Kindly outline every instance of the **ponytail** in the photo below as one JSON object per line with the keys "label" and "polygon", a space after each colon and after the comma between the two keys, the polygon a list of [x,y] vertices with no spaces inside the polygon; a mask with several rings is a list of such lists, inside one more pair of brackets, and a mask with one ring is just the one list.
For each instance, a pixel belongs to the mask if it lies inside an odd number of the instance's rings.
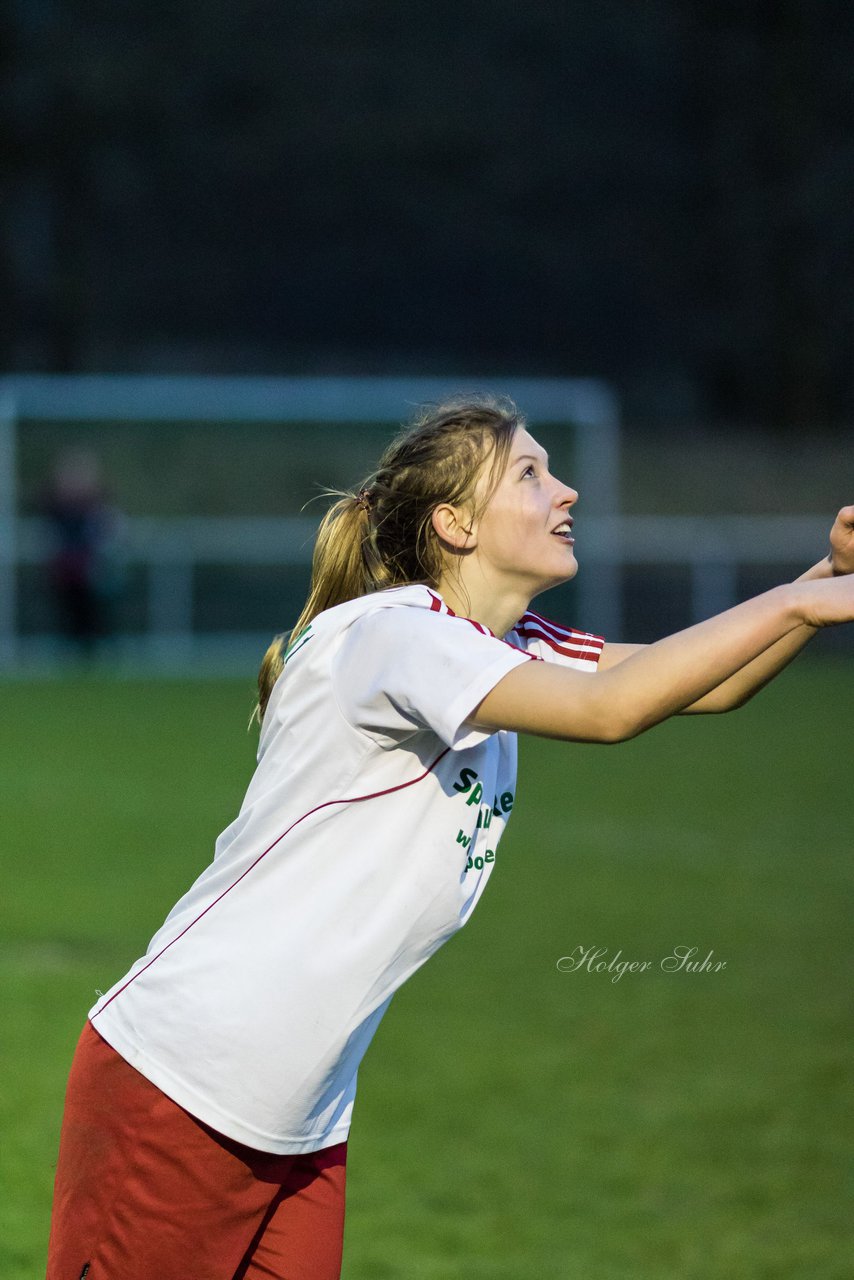
{"label": "ponytail", "polygon": [[320,612],[367,593],[373,587],[363,548],[370,531],[369,499],[364,489],[360,495],[344,494],[326,513],[319,527],[313,555],[310,592],[292,634],[302,631]]}
{"label": "ponytail", "polygon": [[318,614],[336,605],[367,594],[375,585],[368,570],[364,544],[370,529],[369,494],[364,488],[359,494],[346,493],[328,510],[320,524],[313,554],[310,591],[302,611],[293,629],[276,637],[265,653],[258,675],[258,702],[250,722],[256,718],[261,724],[271,692],[284,666],[289,638],[298,636]]}
{"label": "ponytail", "polygon": [[273,687],[284,666],[284,653],[287,633],[281,633],[275,637],[273,641],[265,652],[258,675],[258,701],[249,720],[250,727],[255,720],[261,723]]}

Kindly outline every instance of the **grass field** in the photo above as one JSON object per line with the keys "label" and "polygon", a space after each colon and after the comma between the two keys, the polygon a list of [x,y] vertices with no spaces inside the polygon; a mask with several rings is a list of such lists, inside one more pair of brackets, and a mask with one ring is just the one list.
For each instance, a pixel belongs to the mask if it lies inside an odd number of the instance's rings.
{"label": "grass field", "polygon": [[[344,1280],[783,1280],[843,1280],[852,1274],[846,1094],[851,1078],[849,1026],[854,665],[806,660],[733,717],[682,718],[632,743],[606,748],[524,742],[518,803],[491,887],[473,920],[397,997],[365,1061],[351,1142]],[[252,688],[231,682],[125,683],[82,677],[68,682],[0,684],[0,775],[3,796],[2,1131],[0,1277],[21,1280],[43,1276],[53,1166],[67,1067],[86,1009],[142,949],[172,901],[207,860],[216,834],[233,816],[252,767],[254,742],[244,731]],[[643,973],[560,972],[556,962],[581,945],[652,963]],[[684,944],[727,964],[718,972],[663,972],[659,961]]]}

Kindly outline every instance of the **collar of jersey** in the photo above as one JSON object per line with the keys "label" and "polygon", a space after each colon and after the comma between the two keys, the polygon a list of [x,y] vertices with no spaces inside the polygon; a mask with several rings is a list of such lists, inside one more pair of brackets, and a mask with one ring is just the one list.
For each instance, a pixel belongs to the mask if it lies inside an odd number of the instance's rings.
{"label": "collar of jersey", "polygon": [[471,623],[477,627],[481,628],[494,638],[498,638],[494,632],[485,624],[478,620],[460,615],[456,614],[435,589],[429,587],[425,587],[429,595],[442,606],[450,616],[460,618]]}

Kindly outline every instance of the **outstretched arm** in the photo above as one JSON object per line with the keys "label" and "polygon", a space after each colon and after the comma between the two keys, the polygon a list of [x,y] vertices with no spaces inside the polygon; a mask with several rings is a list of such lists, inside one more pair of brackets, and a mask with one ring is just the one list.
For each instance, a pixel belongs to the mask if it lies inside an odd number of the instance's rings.
{"label": "outstretched arm", "polygon": [[[683,709],[682,714],[720,713],[735,709],[745,704],[791,662],[817,632],[818,628],[802,624],[732,676],[698,700]],[[830,534],[830,554],[805,572],[797,581],[815,580],[854,573],[854,505],[843,508],[839,513]],[[604,671],[622,662],[646,646],[638,645],[605,644],[599,663],[599,672]]]}
{"label": "outstretched arm", "polygon": [[798,582],[779,587],[643,649],[596,677],[552,664],[533,662],[514,669],[501,679],[468,718],[478,728],[516,730],[553,738],[607,743],[626,740],[690,706],[804,625],[815,628],[854,620],[854,577],[837,577],[826,580]]}

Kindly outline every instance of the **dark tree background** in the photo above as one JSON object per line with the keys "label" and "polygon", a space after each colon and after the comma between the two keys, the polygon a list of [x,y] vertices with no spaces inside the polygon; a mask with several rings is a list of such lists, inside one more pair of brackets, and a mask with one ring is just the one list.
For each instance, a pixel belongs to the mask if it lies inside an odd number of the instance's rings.
{"label": "dark tree background", "polygon": [[479,0],[172,0],[16,0],[3,18],[2,207],[4,322],[0,362],[11,370],[362,371],[513,372],[602,375],[616,384],[633,419],[655,424],[689,416],[763,426],[841,425],[853,412],[854,7],[846,0],[603,0],[583,2]]}

